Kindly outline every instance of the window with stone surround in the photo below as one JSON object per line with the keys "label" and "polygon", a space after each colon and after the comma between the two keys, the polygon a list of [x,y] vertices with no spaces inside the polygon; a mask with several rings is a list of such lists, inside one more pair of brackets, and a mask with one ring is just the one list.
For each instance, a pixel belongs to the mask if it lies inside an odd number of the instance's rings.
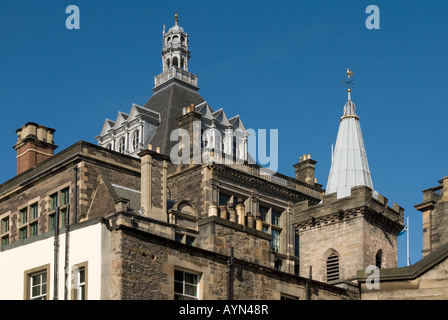
{"label": "window with stone surround", "polygon": [[299,239],[299,235],[297,234],[295,234],[294,241],[294,255],[298,257],[299,257],[299,244],[300,246]]}
{"label": "window with stone surround", "polygon": [[223,205],[227,206],[229,202],[234,203],[233,197],[230,195],[225,193],[219,192],[218,206],[219,205]]}
{"label": "window with stone surround", "polygon": [[299,297],[297,297],[290,295],[281,293],[280,301],[281,300],[299,300]]}
{"label": "window with stone surround", "polygon": [[87,294],[88,282],[88,261],[72,266],[73,283],[72,281],[73,286],[71,292],[71,300],[88,300]]}
{"label": "window with stone surround", "polygon": [[1,217],[0,224],[0,229],[1,245],[5,245],[9,244],[10,230],[10,219],[9,212]]}
{"label": "window with stone surround", "polygon": [[58,226],[62,228],[66,227],[68,214],[70,199],[70,190],[68,187],[61,190],[50,195],[49,200],[48,227],[49,231],[53,231],[55,227],[56,219],[56,211],[59,207],[59,220]]}
{"label": "window with stone surround", "polygon": [[49,286],[48,281],[50,266],[48,263],[47,265],[29,270],[25,271],[25,277],[24,300],[47,300],[49,295]]}
{"label": "window with stone surround", "polygon": [[271,249],[276,252],[280,252],[281,248],[280,246],[281,240],[281,235],[283,230],[282,225],[282,210],[278,208],[273,207],[263,203],[260,203],[258,208],[263,222],[262,227],[262,231],[272,235]]}
{"label": "window with stone surround", "polygon": [[280,235],[281,231],[276,229],[273,229],[272,232],[272,236],[271,249],[276,252],[279,252],[280,250]]}
{"label": "window with stone surround", "polygon": [[38,218],[39,216],[38,203],[36,202],[19,210],[19,223],[18,227],[19,231],[19,240],[27,239],[29,237],[33,237],[38,235]]}
{"label": "window with stone surround", "polygon": [[199,297],[198,292],[198,288],[200,276],[199,274],[189,272],[181,270],[175,269],[174,274],[174,300],[198,300]]}
{"label": "window with stone surround", "polygon": [[55,211],[57,207],[58,203],[58,194],[56,193],[50,196],[50,206],[49,210],[51,211]]}

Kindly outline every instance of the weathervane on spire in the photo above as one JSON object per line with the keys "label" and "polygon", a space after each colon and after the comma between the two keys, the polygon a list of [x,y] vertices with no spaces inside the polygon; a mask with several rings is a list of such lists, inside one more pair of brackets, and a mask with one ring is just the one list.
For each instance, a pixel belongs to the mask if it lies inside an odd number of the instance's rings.
{"label": "weathervane on spire", "polygon": [[354,80],[356,79],[352,78],[351,80],[351,76],[354,74],[352,70],[349,70],[349,68],[347,68],[347,74],[348,80],[344,81],[343,80],[344,86],[348,86],[347,92],[350,100],[350,94],[351,90],[350,86],[353,85],[355,85]]}

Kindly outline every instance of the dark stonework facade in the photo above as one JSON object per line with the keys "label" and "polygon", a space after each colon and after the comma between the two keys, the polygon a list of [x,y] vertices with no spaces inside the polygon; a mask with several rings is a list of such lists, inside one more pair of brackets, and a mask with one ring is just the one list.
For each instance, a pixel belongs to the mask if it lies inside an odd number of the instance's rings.
{"label": "dark stonework facade", "polygon": [[[113,291],[112,299],[145,299],[174,300],[174,273],[176,269],[194,270],[199,273],[201,278],[200,299],[207,300],[222,300],[227,298],[228,288],[228,276],[232,277],[233,287],[233,299],[238,300],[279,300],[282,296],[295,297],[303,300],[306,295],[305,289],[307,279],[274,270],[256,262],[246,259],[250,254],[241,256],[241,259],[234,258],[232,266],[228,266],[229,255],[201,249],[165,239],[122,225],[112,228],[113,243],[112,252],[114,257],[112,273],[115,285]],[[310,299],[347,299],[352,298],[345,290],[312,280],[309,285]],[[239,241],[233,243],[248,251],[254,244],[246,234],[246,244],[240,236]],[[226,233],[231,232],[231,226]],[[234,235],[239,236],[237,231]]]}

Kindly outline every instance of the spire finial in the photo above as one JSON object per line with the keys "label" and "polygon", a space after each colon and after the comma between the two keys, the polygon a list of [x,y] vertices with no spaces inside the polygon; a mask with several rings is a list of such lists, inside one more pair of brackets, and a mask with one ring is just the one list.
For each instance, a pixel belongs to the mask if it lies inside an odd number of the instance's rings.
{"label": "spire finial", "polygon": [[177,27],[178,23],[178,17],[177,10],[175,10],[175,24]]}
{"label": "spire finial", "polygon": [[348,80],[346,81],[342,81],[345,83],[344,86],[348,86],[347,93],[348,91],[348,100],[351,100],[351,95],[350,97],[351,90],[350,85],[355,85],[355,83],[353,81],[356,79],[350,79],[353,74],[354,74],[353,71],[348,68],[347,69],[347,74]]}

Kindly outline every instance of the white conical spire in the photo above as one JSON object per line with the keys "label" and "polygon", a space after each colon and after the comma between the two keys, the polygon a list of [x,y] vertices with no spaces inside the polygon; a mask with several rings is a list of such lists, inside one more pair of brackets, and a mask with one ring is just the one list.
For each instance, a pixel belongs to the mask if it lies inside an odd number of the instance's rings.
{"label": "white conical spire", "polygon": [[370,187],[373,191],[373,186],[362,136],[359,118],[356,114],[356,105],[351,101],[350,92],[348,88],[348,100],[344,108],[344,114],[341,119],[336,144],[332,158],[332,162],[329,176],[327,184],[326,194],[337,193],[337,198],[341,198],[350,196],[352,188],[356,186],[365,186]]}

